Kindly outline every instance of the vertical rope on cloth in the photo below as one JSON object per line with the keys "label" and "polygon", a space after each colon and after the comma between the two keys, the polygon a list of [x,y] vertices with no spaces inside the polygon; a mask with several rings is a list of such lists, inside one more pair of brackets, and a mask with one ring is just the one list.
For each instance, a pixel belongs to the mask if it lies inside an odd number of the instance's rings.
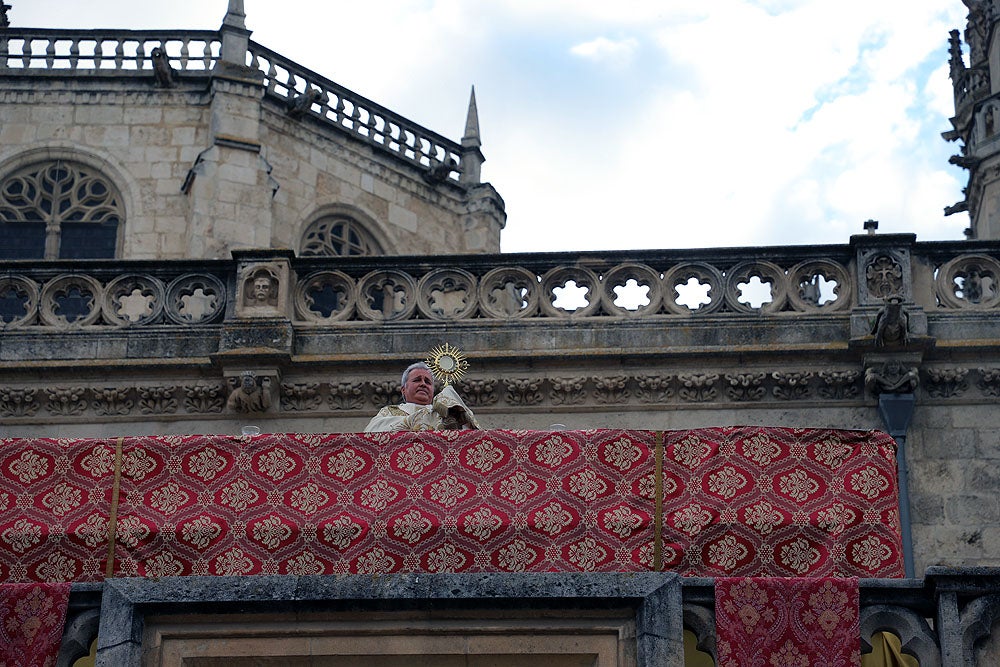
{"label": "vertical rope on cloth", "polygon": [[108,578],[112,577],[114,568],[114,555],[116,540],[116,534],[117,514],[120,492],[121,470],[122,454],[124,437],[117,437],[114,470],[114,478],[108,529],[108,551],[107,555],[105,577]]}
{"label": "vertical rope on cloth", "polygon": [[663,510],[663,474],[664,436],[663,431],[657,431],[655,437],[655,478],[654,482],[655,494],[653,568],[658,573],[662,568],[662,532]]}

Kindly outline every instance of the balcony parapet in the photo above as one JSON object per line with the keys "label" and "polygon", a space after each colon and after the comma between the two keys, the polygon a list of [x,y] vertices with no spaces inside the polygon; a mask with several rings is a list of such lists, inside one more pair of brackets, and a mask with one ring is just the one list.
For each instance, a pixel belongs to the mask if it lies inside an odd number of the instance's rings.
{"label": "balcony parapet", "polygon": [[[785,318],[846,315],[857,308],[877,309],[890,297],[929,314],[993,312],[1000,307],[1000,245],[994,242],[920,243],[907,247],[874,246],[854,255],[850,246],[829,246],[600,253],[555,253],[414,257],[291,258],[288,251],[254,251],[253,260],[192,262],[108,261],[11,261],[0,279],[0,326],[5,330],[66,330],[158,326],[203,326],[234,318],[252,319],[259,313],[290,319],[297,327],[340,327],[363,323],[407,323],[412,324],[598,320],[726,317]],[[290,272],[277,271],[268,253],[290,258]]]}
{"label": "balcony parapet", "polygon": [[221,48],[221,40],[218,31],[198,30],[149,30],[103,29],[65,31],[56,29],[8,28],[0,32],[0,76],[132,76],[144,72],[152,74],[154,69],[153,51],[158,48],[164,50],[172,68],[186,75],[208,74],[215,67]]}

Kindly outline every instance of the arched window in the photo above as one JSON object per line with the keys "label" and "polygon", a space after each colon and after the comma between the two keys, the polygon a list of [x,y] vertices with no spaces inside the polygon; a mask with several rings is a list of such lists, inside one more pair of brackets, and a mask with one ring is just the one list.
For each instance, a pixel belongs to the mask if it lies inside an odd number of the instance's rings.
{"label": "arched window", "polygon": [[305,256],[351,256],[384,254],[382,247],[365,227],[353,217],[343,214],[336,214],[321,218],[309,225],[303,236],[300,255]]}
{"label": "arched window", "polygon": [[117,252],[119,228],[124,216],[121,195],[105,176],[91,167],[70,161],[59,160],[28,165],[0,179],[0,259],[57,259],[113,258]]}

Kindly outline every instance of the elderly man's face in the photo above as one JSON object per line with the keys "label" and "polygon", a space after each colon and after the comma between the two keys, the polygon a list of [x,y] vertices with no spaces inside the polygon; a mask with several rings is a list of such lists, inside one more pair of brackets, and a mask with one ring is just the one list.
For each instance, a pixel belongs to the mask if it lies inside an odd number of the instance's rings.
{"label": "elderly man's face", "polygon": [[434,382],[431,372],[421,368],[417,368],[410,371],[406,382],[402,388],[402,393],[405,401],[408,402],[423,405],[428,405],[432,403],[434,387]]}

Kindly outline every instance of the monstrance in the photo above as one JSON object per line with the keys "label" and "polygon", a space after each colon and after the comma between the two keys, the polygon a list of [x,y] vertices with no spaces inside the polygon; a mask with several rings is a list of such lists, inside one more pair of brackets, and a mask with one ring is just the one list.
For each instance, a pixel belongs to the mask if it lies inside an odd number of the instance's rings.
{"label": "monstrance", "polygon": [[469,365],[463,352],[448,343],[432,348],[425,362],[430,368],[434,376],[446,386],[462,378],[468,370]]}

